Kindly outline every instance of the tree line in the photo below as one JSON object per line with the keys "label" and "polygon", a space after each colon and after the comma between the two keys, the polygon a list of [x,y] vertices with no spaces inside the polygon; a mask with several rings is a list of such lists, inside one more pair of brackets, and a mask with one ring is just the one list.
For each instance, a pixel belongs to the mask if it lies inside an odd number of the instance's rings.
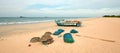
{"label": "tree line", "polygon": [[120,15],[105,15],[102,17],[120,17]]}

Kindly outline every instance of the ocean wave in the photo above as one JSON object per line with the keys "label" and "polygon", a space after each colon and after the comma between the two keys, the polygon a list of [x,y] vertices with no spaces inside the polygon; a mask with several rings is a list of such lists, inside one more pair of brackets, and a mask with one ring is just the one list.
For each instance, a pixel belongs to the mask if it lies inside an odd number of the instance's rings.
{"label": "ocean wave", "polygon": [[0,22],[0,25],[7,25],[20,24],[25,24],[36,23],[49,22],[55,21],[53,20],[44,20],[42,21],[26,21],[14,22]]}

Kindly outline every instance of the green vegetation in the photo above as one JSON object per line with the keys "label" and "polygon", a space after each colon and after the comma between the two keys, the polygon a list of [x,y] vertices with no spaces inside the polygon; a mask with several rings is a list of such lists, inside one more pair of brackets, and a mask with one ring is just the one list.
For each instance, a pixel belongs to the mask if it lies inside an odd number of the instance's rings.
{"label": "green vegetation", "polygon": [[105,15],[102,17],[115,17],[120,18],[120,15]]}

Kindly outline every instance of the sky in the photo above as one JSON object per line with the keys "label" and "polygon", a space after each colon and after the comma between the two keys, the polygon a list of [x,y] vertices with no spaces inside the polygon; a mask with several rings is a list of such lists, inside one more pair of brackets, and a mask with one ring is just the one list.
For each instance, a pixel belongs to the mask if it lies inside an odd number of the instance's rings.
{"label": "sky", "polygon": [[105,15],[120,15],[120,1],[118,0],[0,0],[0,17],[13,17],[20,16],[35,17],[45,17],[43,16],[47,17],[45,16],[52,17],[97,17]]}

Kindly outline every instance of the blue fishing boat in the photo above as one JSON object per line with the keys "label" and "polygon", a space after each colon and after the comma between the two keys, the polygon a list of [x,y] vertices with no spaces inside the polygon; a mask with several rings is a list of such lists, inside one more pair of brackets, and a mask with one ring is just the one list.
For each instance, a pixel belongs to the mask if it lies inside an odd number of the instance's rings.
{"label": "blue fishing boat", "polygon": [[59,26],[75,26],[80,27],[81,26],[81,22],[78,20],[55,20],[56,24]]}
{"label": "blue fishing boat", "polygon": [[69,43],[73,43],[74,41],[74,40],[71,34],[69,33],[65,33],[63,37],[64,41],[64,42]]}

